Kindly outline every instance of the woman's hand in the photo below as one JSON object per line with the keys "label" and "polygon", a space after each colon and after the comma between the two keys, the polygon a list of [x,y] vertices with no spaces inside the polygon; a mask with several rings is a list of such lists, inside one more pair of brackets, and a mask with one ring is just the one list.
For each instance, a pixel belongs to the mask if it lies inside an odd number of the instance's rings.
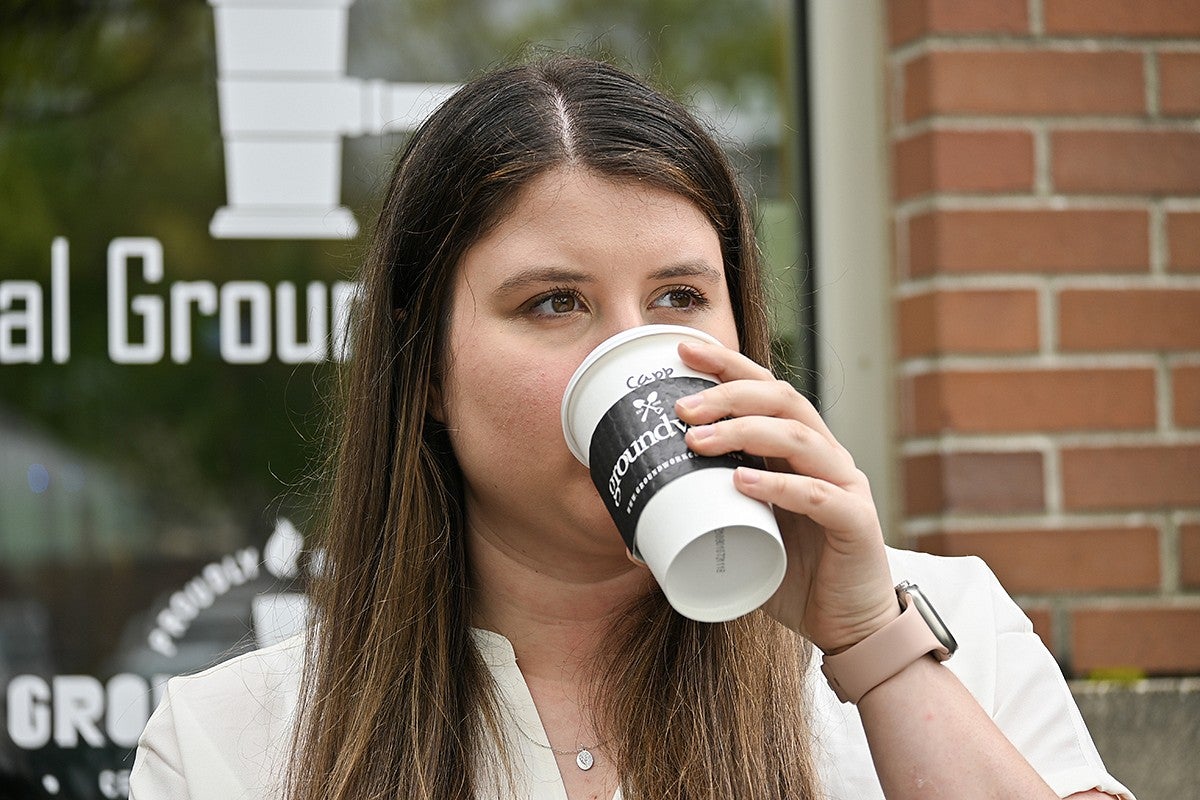
{"label": "woman's hand", "polygon": [[[866,480],[808,402],[788,385],[737,352],[712,345],[680,345],[679,352],[685,363],[724,381],[676,404],[681,419],[695,426],[687,432],[687,442],[695,452],[713,455],[739,450],[767,458],[768,471],[738,467],[734,483],[741,492],[774,505],[788,555],[788,569],[782,586],[764,608],[782,623],[801,633],[827,654],[850,647],[899,615],[878,519]],[[858,710],[884,794],[890,798],[915,798],[933,795],[960,798],[1051,798],[1057,796],[1006,737],[957,677],[932,659],[921,658],[872,689],[859,701]]]}
{"label": "woman's hand", "polygon": [[734,480],[739,492],[774,505],[788,557],[787,573],[780,588],[764,608],[781,623],[805,636],[827,654],[854,645],[899,615],[885,552],[881,528],[866,478],[820,418],[813,405],[788,384],[738,352],[717,345],[681,344],[678,352],[688,366],[716,376],[723,382],[677,403],[679,418],[693,426],[685,437],[690,449],[705,456],[741,451],[767,459],[768,470],[739,467]]}

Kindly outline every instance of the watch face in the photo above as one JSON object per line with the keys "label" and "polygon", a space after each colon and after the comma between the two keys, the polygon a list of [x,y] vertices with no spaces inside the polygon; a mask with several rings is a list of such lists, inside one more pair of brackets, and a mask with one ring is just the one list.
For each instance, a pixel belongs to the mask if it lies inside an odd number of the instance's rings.
{"label": "watch face", "polygon": [[919,587],[914,584],[903,582],[897,586],[897,594],[903,600],[906,596],[908,601],[914,604],[920,614],[929,626],[934,635],[947,650],[949,655],[953,655],[958,647],[956,640]]}

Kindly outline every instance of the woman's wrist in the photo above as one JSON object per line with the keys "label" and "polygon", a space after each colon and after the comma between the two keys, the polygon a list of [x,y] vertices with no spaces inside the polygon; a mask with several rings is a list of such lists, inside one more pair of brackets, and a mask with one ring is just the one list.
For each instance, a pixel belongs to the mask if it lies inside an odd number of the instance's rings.
{"label": "woman's wrist", "polygon": [[903,581],[895,587],[898,607],[904,609],[889,622],[848,649],[835,653],[826,653],[822,663],[822,670],[839,699],[845,702],[857,703],[867,693],[931,653],[941,662],[952,656],[957,648],[957,642],[920,588],[911,582]]}
{"label": "woman's wrist", "polygon": [[810,641],[826,656],[838,655],[848,650],[879,631],[899,617],[901,610],[893,592],[889,592],[888,598],[878,603],[878,608],[860,622],[844,627],[828,639],[811,637]]}

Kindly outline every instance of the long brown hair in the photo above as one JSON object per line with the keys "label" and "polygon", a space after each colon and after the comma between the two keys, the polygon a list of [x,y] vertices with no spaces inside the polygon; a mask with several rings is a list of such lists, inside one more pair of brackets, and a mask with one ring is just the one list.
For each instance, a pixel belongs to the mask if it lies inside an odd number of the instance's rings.
{"label": "long brown hair", "polygon": [[[769,361],[769,340],[756,245],[746,202],[723,151],[684,108],[631,75],[604,63],[560,56],[485,74],[456,93],[412,136],[394,168],[366,264],[352,333],[354,353],[343,379],[340,427],[319,545],[325,549],[324,569],[313,587],[314,608],[288,793],[289,800],[369,799],[472,800],[486,783],[483,752],[504,751],[501,717],[489,672],[471,640],[471,596],[459,474],[445,431],[428,413],[429,392],[438,380],[452,277],[463,252],[504,215],[522,186],[551,168],[573,165],[616,180],[638,181],[685,196],[708,216],[719,236],[742,350],[761,364]],[[803,681],[808,651],[800,639],[758,612],[726,624],[700,624],[677,615],[656,592],[609,635],[609,662],[595,666],[601,682],[594,714],[606,732],[627,800],[791,800],[814,796]]]}

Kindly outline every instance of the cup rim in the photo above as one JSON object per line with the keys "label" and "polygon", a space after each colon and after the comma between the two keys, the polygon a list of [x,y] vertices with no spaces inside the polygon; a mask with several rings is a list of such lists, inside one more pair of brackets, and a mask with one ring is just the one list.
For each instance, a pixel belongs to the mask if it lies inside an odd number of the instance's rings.
{"label": "cup rim", "polygon": [[710,334],[699,329],[681,325],[655,323],[628,328],[609,337],[593,348],[577,368],[565,388],[560,406],[560,420],[565,440],[569,450],[583,464],[588,464],[588,452],[582,449],[573,436],[569,422],[569,410],[571,405],[568,401],[573,395],[584,374],[599,361],[607,356],[618,346],[632,340],[663,335],[689,336],[705,343],[721,345],[720,341]]}

